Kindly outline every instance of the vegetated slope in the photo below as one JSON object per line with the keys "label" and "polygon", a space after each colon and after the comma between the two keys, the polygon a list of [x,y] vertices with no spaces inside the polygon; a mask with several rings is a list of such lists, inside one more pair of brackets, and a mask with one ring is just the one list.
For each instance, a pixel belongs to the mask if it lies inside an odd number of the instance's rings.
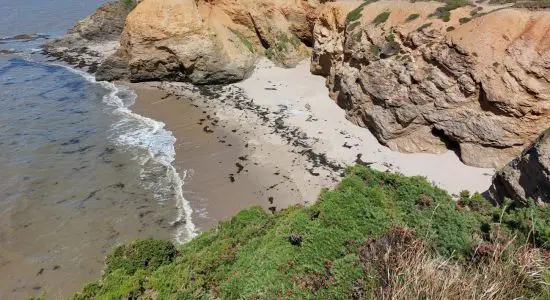
{"label": "vegetated slope", "polygon": [[492,207],[478,195],[470,197],[466,191],[456,203],[446,192],[430,184],[423,178],[376,171],[362,166],[348,168],[347,175],[336,189],[322,192],[317,203],[307,207],[295,206],[271,215],[256,207],[241,212],[229,221],[224,222],[177,249],[169,243],[151,240],[139,241],[116,249],[107,259],[107,266],[103,279],[85,286],[73,299],[209,299],[213,298],[228,299],[409,299],[420,297],[435,299],[511,299],[519,296],[549,298],[548,248],[550,244],[550,210],[536,206],[516,207],[508,202],[499,207]]}

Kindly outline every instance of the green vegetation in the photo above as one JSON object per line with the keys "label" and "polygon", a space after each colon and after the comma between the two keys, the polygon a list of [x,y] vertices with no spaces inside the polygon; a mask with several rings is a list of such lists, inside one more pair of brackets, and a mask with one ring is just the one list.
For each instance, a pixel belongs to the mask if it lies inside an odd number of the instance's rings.
{"label": "green vegetation", "polygon": [[180,246],[177,252],[166,243],[146,240],[116,249],[108,258],[106,272],[101,280],[87,285],[73,299],[344,299],[355,298],[378,299],[416,299],[420,294],[427,299],[471,299],[490,294],[490,299],[509,299],[521,297],[546,299],[550,296],[548,262],[541,254],[541,248],[550,248],[550,209],[533,206],[517,208],[509,202],[500,207],[492,207],[478,194],[461,193],[459,201],[455,202],[448,194],[420,177],[408,177],[387,172],[380,172],[361,166],[348,168],[346,176],[335,190],[323,190],[317,203],[307,207],[294,206],[271,215],[258,207],[242,211],[229,221],[222,222],[215,228]]}
{"label": "green vegetation", "polygon": [[381,51],[380,47],[375,44],[371,44],[370,46],[370,50],[371,54],[375,57],[379,57]]}
{"label": "green vegetation", "polygon": [[448,22],[450,21],[451,13],[451,12],[447,10],[443,10],[440,15],[440,17],[444,22]]}
{"label": "green vegetation", "polygon": [[451,11],[464,6],[470,5],[472,3],[468,0],[444,0],[445,6],[437,8],[435,12],[431,16],[436,16],[441,19],[445,22],[449,22],[451,18]]}
{"label": "green vegetation", "polygon": [[379,1],[377,0],[365,0],[363,3],[353,10],[349,12],[347,16],[346,17],[346,23],[349,24],[356,21],[360,19],[362,15],[361,15],[363,8],[367,5]]}
{"label": "green vegetation", "polygon": [[240,40],[249,50],[250,52],[254,52],[254,48],[252,43],[248,40],[246,36],[239,31],[234,29],[230,29],[232,33],[234,33]]}
{"label": "green vegetation", "polygon": [[351,32],[355,30],[360,24],[359,22],[356,22],[352,23],[348,25],[347,24],[346,30],[347,32]]}
{"label": "green vegetation", "polygon": [[426,28],[430,27],[432,25],[431,21],[430,23],[426,23],[417,28],[417,31],[421,31]]}
{"label": "green vegetation", "polygon": [[266,50],[266,56],[270,59],[277,59],[286,55],[299,48],[302,43],[298,37],[291,35],[290,36],[285,33],[280,33],[276,35],[275,43],[271,47]]}
{"label": "green vegetation", "polygon": [[489,3],[492,4],[514,4],[513,7],[523,8],[536,9],[545,9],[550,7],[550,0],[490,0]]}
{"label": "green vegetation", "polygon": [[550,128],[549,128],[545,130],[537,137],[535,144],[537,144],[537,145],[541,143],[543,139],[545,139],[550,133]]}
{"label": "green vegetation", "polygon": [[470,22],[471,20],[471,18],[463,17],[464,18],[460,18],[459,21],[460,24],[464,24]]}
{"label": "green vegetation", "polygon": [[454,26],[450,26],[446,28],[447,33],[448,32],[453,31],[456,29]]}
{"label": "green vegetation", "polygon": [[127,8],[132,9],[137,5],[137,2],[134,0],[120,0]]}
{"label": "green vegetation", "polygon": [[390,15],[390,12],[386,11],[387,12],[383,12],[376,16],[371,23],[375,25],[376,26],[378,25],[386,22]]}
{"label": "green vegetation", "polygon": [[110,274],[117,270],[123,270],[125,274],[130,275],[134,274],[138,269],[146,269],[149,271],[155,270],[162,265],[172,262],[177,252],[176,248],[168,242],[149,239],[147,240],[139,241],[123,246],[116,248],[112,253],[107,256],[106,263],[107,265],[106,274]]}
{"label": "green vegetation", "polygon": [[275,53],[273,49],[274,48],[269,47],[271,48],[266,49],[265,53],[267,58],[272,59],[275,57]]}
{"label": "green vegetation", "polygon": [[362,4],[350,12],[348,14],[346,17],[346,23],[348,24],[356,21],[360,19],[362,15],[361,14],[362,10],[366,4],[364,3]]}
{"label": "green vegetation", "polygon": [[406,22],[410,22],[419,18],[420,16],[420,14],[416,13],[410,15],[406,18]]}

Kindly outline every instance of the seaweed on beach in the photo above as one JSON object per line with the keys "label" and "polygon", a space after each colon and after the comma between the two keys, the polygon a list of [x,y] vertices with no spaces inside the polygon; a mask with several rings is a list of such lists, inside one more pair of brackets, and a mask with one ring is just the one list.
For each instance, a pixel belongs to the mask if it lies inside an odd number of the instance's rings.
{"label": "seaweed on beach", "polygon": [[[329,160],[325,154],[316,152],[312,146],[315,141],[310,138],[300,129],[286,124],[285,119],[288,113],[288,107],[279,105],[278,110],[273,110],[254,103],[253,99],[249,98],[240,88],[233,86],[225,86],[211,85],[207,86],[194,87],[194,92],[198,92],[201,96],[210,101],[226,101],[223,103],[231,105],[236,109],[254,114],[258,119],[262,121],[262,125],[272,129],[272,133],[279,135],[284,140],[293,147],[292,151],[305,157],[307,162],[311,164],[311,172],[312,176],[318,176],[319,172],[312,170],[319,169],[323,169],[328,170],[330,174],[340,174],[344,168],[339,163]],[[338,180],[338,177],[334,177],[333,180]]]}

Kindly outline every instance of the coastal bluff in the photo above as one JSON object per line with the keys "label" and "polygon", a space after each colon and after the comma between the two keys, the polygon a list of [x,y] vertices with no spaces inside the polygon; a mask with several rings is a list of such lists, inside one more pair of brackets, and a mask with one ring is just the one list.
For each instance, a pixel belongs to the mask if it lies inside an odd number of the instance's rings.
{"label": "coastal bluff", "polygon": [[103,80],[111,80],[123,77],[133,81],[169,80],[174,81],[186,81],[196,84],[220,84],[236,82],[249,77],[254,67],[257,56],[266,54],[283,66],[293,66],[310,55],[306,44],[311,44],[311,37],[316,1],[207,1],[181,0],[147,0],[141,2],[128,16],[121,37],[121,47],[100,66],[97,76]]}
{"label": "coastal bluff", "polygon": [[[532,144],[543,130],[549,127],[550,89],[550,11],[536,1],[492,1],[488,3],[474,3],[466,1],[375,1],[259,0],[143,0],[133,7],[109,18],[116,21],[116,30],[107,30],[105,26],[91,27],[93,31],[107,33],[111,40],[118,35],[116,49],[98,54],[93,70],[98,80],[163,81],[183,81],[198,85],[232,83],[249,78],[260,56],[265,56],[280,66],[290,67],[307,58],[311,58],[311,73],[325,77],[329,95],[345,111],[350,121],[371,131],[381,143],[393,150],[408,153],[441,153],[453,149],[465,164],[478,167],[501,168]],[[77,33],[87,41],[95,41],[104,34]],[[94,18],[106,8],[101,8],[83,23],[96,24]],[[55,48],[56,42],[46,46],[49,52]],[[75,29],[67,35],[74,39]]]}

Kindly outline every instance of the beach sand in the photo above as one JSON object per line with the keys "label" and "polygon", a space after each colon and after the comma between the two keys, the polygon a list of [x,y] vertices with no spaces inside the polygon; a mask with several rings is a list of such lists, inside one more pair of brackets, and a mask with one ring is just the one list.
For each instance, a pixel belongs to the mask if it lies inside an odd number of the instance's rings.
{"label": "beach sand", "polygon": [[429,181],[457,196],[461,191],[482,192],[488,190],[494,170],[465,166],[452,151],[440,155],[423,153],[409,154],[395,152],[380,144],[367,129],[354,125],[345,118],[345,112],[330,99],[322,77],[312,75],[309,71],[309,62],[304,62],[292,69],[278,68],[264,58],[258,65],[251,78],[239,83],[223,86],[196,87],[185,83],[149,83],[133,84],[139,97],[133,111],[166,123],[168,129],[174,132],[177,139],[176,152],[177,167],[182,174],[187,172],[184,189],[186,198],[194,209],[193,220],[202,230],[212,227],[217,221],[228,218],[240,210],[253,205],[262,205],[265,209],[278,210],[293,204],[307,204],[316,200],[322,188],[332,188],[339,182],[346,166],[358,163],[368,165],[379,170],[397,172],[411,176],[425,176]]}
{"label": "beach sand", "polygon": [[259,204],[267,210],[296,203],[299,196],[294,185],[289,181],[275,190],[284,175],[274,168],[260,164],[250,163],[247,153],[246,142],[237,136],[232,130],[239,133],[240,127],[224,127],[217,123],[214,112],[207,107],[200,108],[189,98],[171,96],[153,84],[135,84],[131,86],[139,96],[132,108],[133,112],[163,122],[176,138],[176,167],[185,182],[183,187],[185,199],[190,202],[193,211],[192,220],[201,232],[207,230],[219,221],[230,218],[241,210]]}
{"label": "beach sand", "polygon": [[312,75],[309,71],[309,62],[303,62],[295,68],[287,69],[277,67],[267,60],[262,58],[250,79],[232,85],[213,87],[196,87],[183,83],[157,83],[161,88],[175,96],[193,99],[193,103],[217,118],[219,126],[230,128],[243,128],[235,134],[250,146],[246,149],[250,161],[271,168],[275,168],[288,174],[289,180],[297,186],[300,198],[296,203],[314,201],[320,189],[333,187],[338,181],[345,167],[355,163],[365,163],[378,170],[398,172],[410,176],[423,176],[433,183],[455,195],[464,190],[475,192],[485,192],[490,185],[494,169],[470,167],[462,163],[453,151],[442,154],[421,153],[411,154],[395,152],[380,144],[368,129],[354,125],[345,118],[345,112],[329,97],[324,78]]}

